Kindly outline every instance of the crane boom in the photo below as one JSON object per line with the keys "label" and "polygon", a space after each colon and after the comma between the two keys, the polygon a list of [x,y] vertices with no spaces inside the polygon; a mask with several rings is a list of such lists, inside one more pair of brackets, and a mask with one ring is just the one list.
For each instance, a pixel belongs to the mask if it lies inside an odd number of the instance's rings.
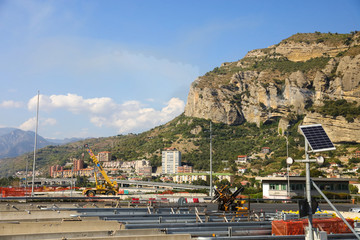
{"label": "crane boom", "polygon": [[[106,172],[101,165],[99,160],[98,159],[87,144],[84,145],[84,146],[87,152],[89,153],[90,157],[98,169],[100,173],[101,173],[105,180],[105,186],[98,184],[96,176],[96,172],[95,174],[96,186],[96,192],[110,194],[110,193],[115,194],[116,194],[118,190],[117,183],[116,181],[111,181]],[[89,194],[91,190],[85,190],[84,194],[89,195]]]}

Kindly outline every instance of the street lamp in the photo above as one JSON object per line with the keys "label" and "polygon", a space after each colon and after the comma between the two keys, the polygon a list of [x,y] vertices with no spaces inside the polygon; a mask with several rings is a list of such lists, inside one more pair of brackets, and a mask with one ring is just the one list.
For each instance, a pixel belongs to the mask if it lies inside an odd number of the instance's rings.
{"label": "street lamp", "polygon": [[213,186],[212,185],[212,123],[210,120],[210,190],[209,195],[211,198],[213,194],[212,193]]}
{"label": "street lamp", "polygon": [[[289,176],[290,166],[292,163],[291,164],[287,164],[287,183],[288,181],[287,188],[287,197],[290,198],[290,180]],[[286,137],[286,142],[287,154],[287,158],[286,162],[288,160],[289,156],[289,148],[288,133],[289,133],[288,129],[290,126],[291,125],[287,125],[287,129],[285,139]]]}
{"label": "street lamp", "polygon": [[[309,153],[311,152],[316,153],[320,152],[325,151],[335,150],[335,147],[320,124],[313,124],[315,125],[300,126],[300,129],[305,139],[305,159],[301,160],[295,160],[297,162],[302,162],[306,164],[306,194],[308,209],[308,214],[307,212],[309,222],[308,227],[308,232],[306,238],[310,240],[314,239],[313,233],[312,220],[312,208],[311,191],[310,162],[317,162],[319,165],[324,163],[324,157],[318,157],[315,159],[309,159]],[[295,161],[288,158],[289,163]],[[311,149],[310,151],[309,146]]]}

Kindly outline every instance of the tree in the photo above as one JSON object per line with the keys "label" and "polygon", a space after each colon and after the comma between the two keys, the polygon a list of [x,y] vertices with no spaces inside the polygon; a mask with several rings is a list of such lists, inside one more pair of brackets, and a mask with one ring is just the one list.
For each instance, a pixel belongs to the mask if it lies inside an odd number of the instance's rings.
{"label": "tree", "polygon": [[[310,176],[313,177],[326,177],[323,172],[319,170],[314,168],[315,169],[311,169],[310,172]],[[300,176],[305,176],[306,174],[305,170],[301,172]]]}
{"label": "tree", "polygon": [[209,183],[206,181],[202,179],[197,179],[199,180],[195,180],[191,183],[194,185],[209,186]]}
{"label": "tree", "polygon": [[222,187],[227,185],[228,186],[232,185],[231,184],[227,179],[223,179],[223,180],[217,182],[216,185],[218,188],[222,188]]}
{"label": "tree", "polygon": [[351,194],[358,194],[359,190],[358,187],[351,184],[349,184],[349,190]]}
{"label": "tree", "polygon": [[88,179],[88,177],[84,176],[77,176],[77,180],[76,180],[78,188],[79,187],[88,187],[90,183]]}

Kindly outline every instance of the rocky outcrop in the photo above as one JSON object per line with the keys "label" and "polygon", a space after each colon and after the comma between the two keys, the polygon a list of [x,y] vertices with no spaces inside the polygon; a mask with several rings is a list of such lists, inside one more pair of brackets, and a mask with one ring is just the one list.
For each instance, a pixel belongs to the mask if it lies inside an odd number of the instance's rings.
{"label": "rocky outcrop", "polygon": [[328,46],[322,43],[308,44],[303,42],[301,43],[287,42],[288,43],[281,44],[275,48],[275,52],[284,56],[291,61],[306,61],[312,58],[322,57],[325,56],[334,57],[341,52],[346,50],[349,47],[345,45],[335,46]]}
{"label": "rocky outcrop", "polygon": [[331,140],[335,142],[353,142],[360,143],[360,119],[356,119],[350,123],[346,121],[344,117],[338,117],[334,118],[323,116],[317,113],[310,113],[306,115],[302,125],[321,124]]}
{"label": "rocky outcrop", "polygon": [[[215,122],[220,122],[232,125],[240,124],[246,121],[255,123],[259,126],[263,122],[276,117],[282,118],[286,123],[292,115],[306,115],[305,122],[313,122],[322,119],[315,115],[308,112],[309,107],[317,107],[323,105],[324,100],[331,99],[345,99],[349,101],[357,101],[360,105],[360,51],[354,51],[360,34],[353,35],[352,46],[346,46],[342,41],[338,44],[314,43],[283,42],[265,49],[250,51],[245,58],[233,63],[225,63],[204,76],[200,77],[191,85],[185,110],[185,115],[195,117],[209,119]],[[335,141],[347,141],[351,139],[351,130],[348,136],[342,136],[341,126],[346,126],[348,121],[340,117],[330,122],[335,130],[330,131]],[[309,68],[309,63],[301,63],[314,57],[318,57],[319,62],[313,61]],[[354,129],[360,129],[357,118],[352,125]],[[353,47],[351,54],[346,51]],[[331,121],[331,117],[322,118]],[[283,67],[289,65],[289,70]]]}
{"label": "rocky outcrop", "polygon": [[191,87],[189,93],[187,103],[185,109],[185,114],[191,116],[199,118],[210,119],[216,122],[222,122],[231,125],[237,124],[241,124],[244,120],[244,119],[240,112],[228,99],[232,92],[225,92],[220,89],[205,88],[199,89],[195,87]]}

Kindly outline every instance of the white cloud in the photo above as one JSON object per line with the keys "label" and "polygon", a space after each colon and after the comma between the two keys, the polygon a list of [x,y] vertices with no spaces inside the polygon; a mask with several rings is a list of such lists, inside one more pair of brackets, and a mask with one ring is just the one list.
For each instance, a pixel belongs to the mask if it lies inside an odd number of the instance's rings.
{"label": "white cloud", "polygon": [[[127,106],[116,114],[113,115],[110,122],[104,120],[103,124],[110,124],[117,128],[119,133],[126,133],[138,130],[139,129],[144,130],[149,129],[155,126],[166,123],[183,112],[185,105],[183,101],[177,98],[172,98],[165,107],[160,110],[156,110],[152,108],[144,108],[137,104],[133,104],[131,109],[127,108],[129,105],[129,103],[123,104]],[[92,121],[99,123],[99,119],[92,119]]]}
{"label": "white cloud", "polygon": [[[104,97],[98,98],[85,99],[81,96],[74,94],[70,94],[64,95],[54,95],[48,96],[44,95],[40,95],[40,106],[39,108],[43,110],[48,111],[61,108],[77,114],[79,113],[86,112],[96,114],[102,114],[106,113],[111,112],[116,108],[116,105],[111,98]],[[34,96],[28,103],[28,109],[32,110],[36,109],[37,101],[37,96]]]}
{"label": "white cloud", "polygon": [[10,100],[6,100],[8,101],[4,101],[0,103],[0,108],[19,108],[23,106],[23,103],[22,102],[18,102]]}
{"label": "white cloud", "polygon": [[[36,117],[35,117],[28,119],[28,120],[21,124],[18,128],[25,131],[35,131],[36,121]],[[57,122],[56,119],[51,118],[47,118],[45,119],[40,119],[39,122],[39,126],[44,126],[49,125],[51,126],[56,125]]]}
{"label": "white cloud", "polygon": [[[72,113],[84,115],[89,118],[91,123],[100,128],[104,127],[113,128],[119,133],[137,132],[142,131],[167,122],[182,113],[184,109],[185,103],[178,98],[172,98],[165,104],[167,105],[160,110],[147,107],[140,102],[134,100],[125,102],[121,104],[117,104],[110,98],[93,98],[85,99],[81,96],[74,94],[69,94],[65,95],[53,95],[49,96],[43,95],[40,96],[40,109],[51,110],[62,109]],[[34,129],[35,125],[35,119],[32,118],[25,122],[19,127],[22,129]],[[37,96],[36,96],[29,100],[28,105],[29,110],[33,110],[36,106],[37,102]],[[53,125],[58,122],[54,119],[47,119],[41,122],[41,124]]]}
{"label": "white cloud", "polygon": [[23,130],[26,131],[30,131],[28,130],[34,131],[35,129],[36,122],[36,118],[34,117],[35,118],[31,118],[26,121],[19,126],[18,128]]}
{"label": "white cloud", "polygon": [[56,119],[50,118],[48,118],[39,122],[43,125],[48,125],[52,126],[57,124],[57,123]]}

